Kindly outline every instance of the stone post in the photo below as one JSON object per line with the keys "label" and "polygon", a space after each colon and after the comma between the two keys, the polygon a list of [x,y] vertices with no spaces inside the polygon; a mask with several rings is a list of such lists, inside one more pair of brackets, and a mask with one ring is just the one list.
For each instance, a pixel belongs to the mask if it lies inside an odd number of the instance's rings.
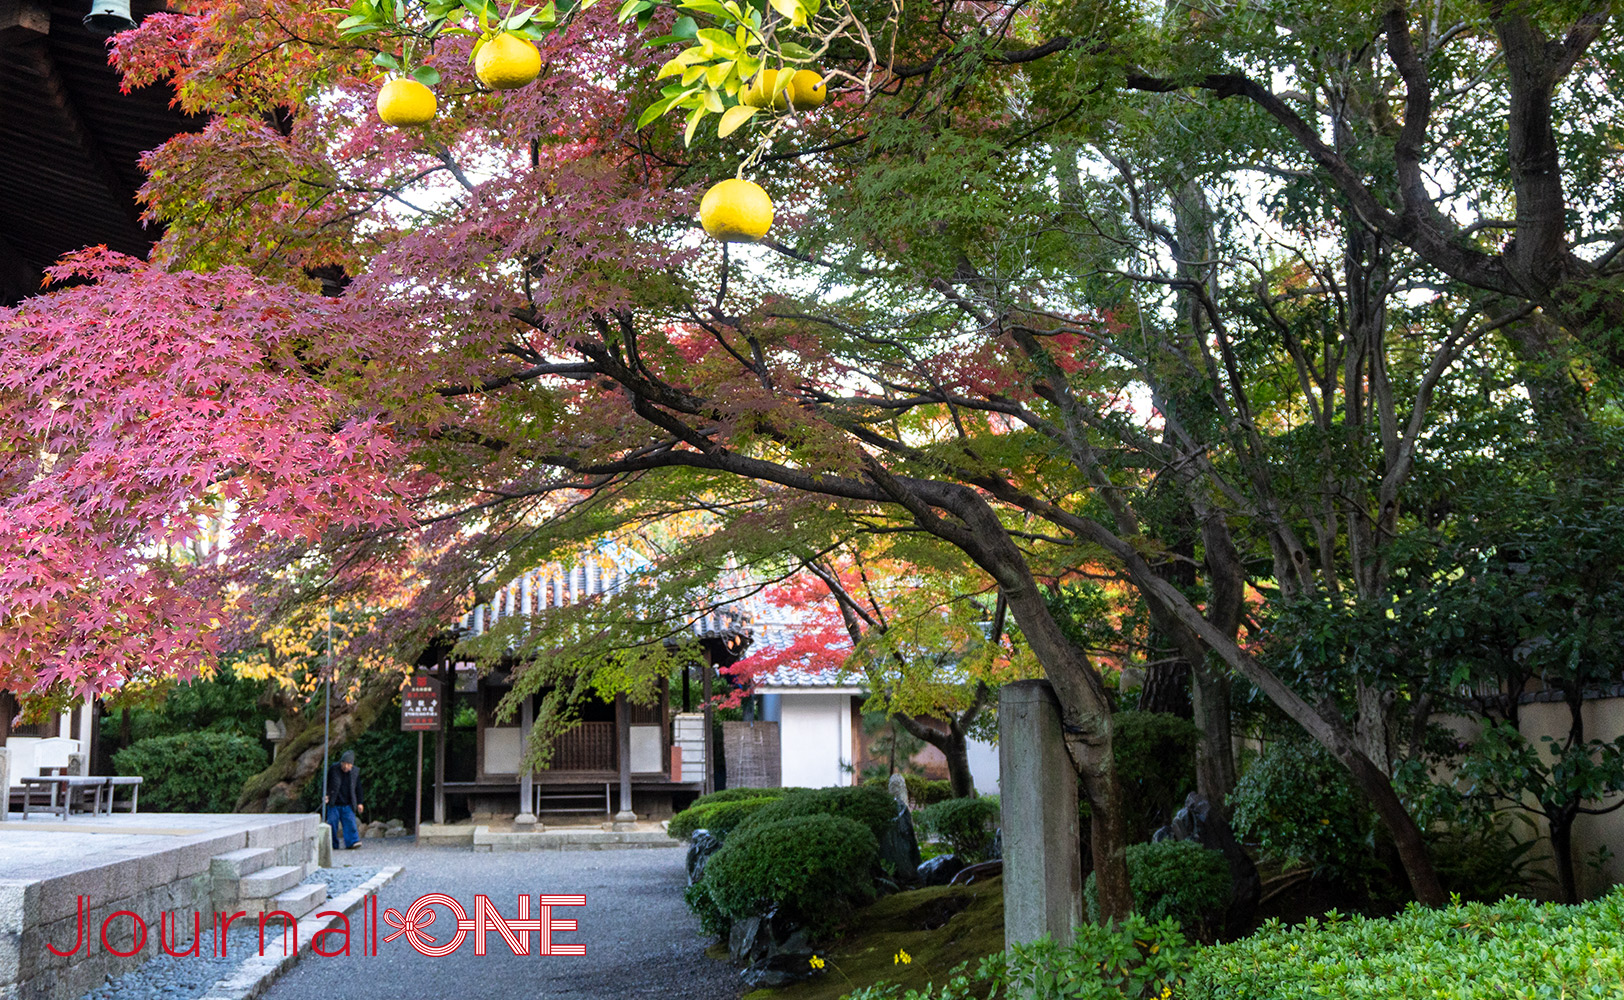
{"label": "stone post", "polygon": [[1077,779],[1063,741],[1058,702],[1048,681],[1018,681],[1002,687],[998,709],[1006,947],[1048,937],[1061,944],[1070,943],[1083,917]]}
{"label": "stone post", "polygon": [[625,692],[617,692],[615,699],[615,711],[617,730],[617,754],[619,766],[619,810],[612,818],[612,830],[622,832],[636,830],[637,817],[632,808],[630,729],[630,708]]}
{"label": "stone post", "polygon": [[[538,819],[533,811],[535,801],[533,775],[530,769],[521,765],[519,813],[514,818],[514,826],[520,830],[535,829]],[[526,695],[521,705],[521,758],[528,758],[534,721],[531,695]],[[528,591],[528,576],[525,584]]]}
{"label": "stone post", "polygon": [[3,746],[0,746],[0,795],[4,795],[5,799],[0,799],[0,821],[4,821],[8,817],[9,803],[9,790],[10,786],[9,775],[9,750]]}

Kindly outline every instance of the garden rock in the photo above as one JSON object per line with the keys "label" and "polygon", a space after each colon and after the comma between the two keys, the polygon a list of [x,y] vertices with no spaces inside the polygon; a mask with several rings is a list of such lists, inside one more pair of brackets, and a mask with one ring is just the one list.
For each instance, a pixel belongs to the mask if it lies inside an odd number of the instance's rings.
{"label": "garden rock", "polygon": [[958,872],[964,869],[965,865],[956,855],[949,854],[928,859],[918,866],[917,873],[920,882],[925,886],[936,886],[948,884]]}
{"label": "garden rock", "polygon": [[384,823],[377,821],[365,823],[360,834],[365,838],[381,838],[385,836],[385,831],[388,829]]}
{"label": "garden rock", "polygon": [[1222,853],[1229,864],[1231,875],[1230,902],[1224,916],[1226,932],[1233,934],[1250,929],[1261,894],[1261,881],[1255,865],[1237,840],[1228,824],[1199,793],[1190,792],[1183,807],[1177,812],[1170,823],[1154,832],[1151,841],[1176,840],[1189,840]]}
{"label": "garden rock", "polygon": [[688,884],[692,886],[702,879],[707,859],[722,847],[722,841],[707,830],[699,829],[692,834],[685,862],[687,874]]}
{"label": "garden rock", "polygon": [[879,841],[879,853],[882,864],[893,873],[898,882],[912,884],[917,878],[921,857],[911,813],[905,804],[899,804],[898,812],[894,821]]}
{"label": "garden rock", "polygon": [[775,911],[734,922],[729,938],[729,951],[732,959],[748,964],[741,974],[744,980],[752,989],[785,986],[811,977],[813,970],[809,960],[815,953],[809,930],[786,920]]}
{"label": "garden rock", "polygon": [[893,772],[888,780],[887,789],[892,798],[905,807],[909,804],[909,796],[905,776],[899,772]]}

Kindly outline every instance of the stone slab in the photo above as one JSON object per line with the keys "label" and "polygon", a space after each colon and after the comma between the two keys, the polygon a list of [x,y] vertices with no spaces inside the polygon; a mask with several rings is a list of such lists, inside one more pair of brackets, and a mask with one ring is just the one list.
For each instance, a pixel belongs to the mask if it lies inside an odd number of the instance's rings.
{"label": "stone slab", "polygon": [[263,869],[240,879],[238,883],[238,898],[242,901],[248,901],[268,899],[302,882],[306,873],[303,865],[282,865]]}

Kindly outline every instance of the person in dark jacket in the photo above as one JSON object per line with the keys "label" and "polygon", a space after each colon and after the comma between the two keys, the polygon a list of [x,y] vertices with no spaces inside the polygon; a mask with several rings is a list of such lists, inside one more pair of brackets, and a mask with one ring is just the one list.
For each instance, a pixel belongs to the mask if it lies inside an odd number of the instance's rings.
{"label": "person in dark jacket", "polygon": [[342,848],[353,849],[360,847],[357,814],[364,811],[362,786],[359,769],[355,765],[355,753],[347,749],[341,756],[340,761],[328,768],[326,812],[335,850],[341,848],[340,835],[342,829]]}

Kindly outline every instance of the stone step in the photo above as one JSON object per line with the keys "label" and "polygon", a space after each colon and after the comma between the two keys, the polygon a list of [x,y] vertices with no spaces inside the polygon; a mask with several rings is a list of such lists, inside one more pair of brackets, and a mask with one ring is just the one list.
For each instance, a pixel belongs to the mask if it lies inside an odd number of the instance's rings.
{"label": "stone step", "polygon": [[234,881],[262,870],[269,866],[274,861],[275,851],[271,848],[245,848],[212,857],[210,863],[210,874],[213,879]]}
{"label": "stone step", "polygon": [[327,901],[327,887],[321,883],[304,883],[282,892],[263,902],[263,912],[280,911],[290,914],[296,919],[304,916]]}
{"label": "stone step", "polygon": [[301,865],[286,865],[267,868],[242,878],[238,884],[238,899],[243,902],[269,899],[300,883],[306,875],[305,867]]}

